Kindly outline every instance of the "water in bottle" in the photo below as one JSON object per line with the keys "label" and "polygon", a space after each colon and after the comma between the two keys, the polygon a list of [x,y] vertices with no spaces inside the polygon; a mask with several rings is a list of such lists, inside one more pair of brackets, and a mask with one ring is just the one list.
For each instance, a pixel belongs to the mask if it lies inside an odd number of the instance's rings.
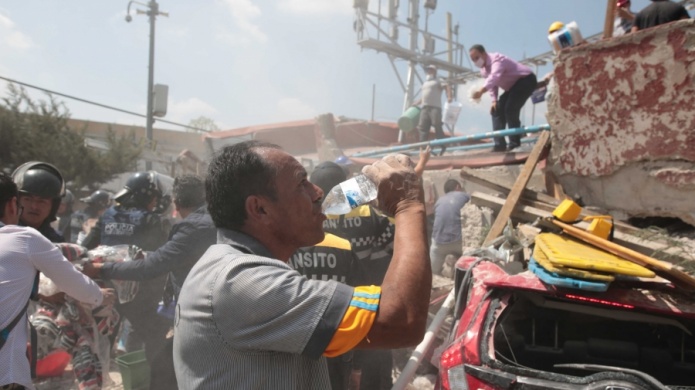
{"label": "water in bottle", "polygon": [[332,188],[330,192],[326,195],[322,205],[322,211],[326,214],[337,215],[346,214],[354,208],[367,203],[373,200],[377,197],[377,189],[375,184],[364,175],[358,175],[339,184]]}

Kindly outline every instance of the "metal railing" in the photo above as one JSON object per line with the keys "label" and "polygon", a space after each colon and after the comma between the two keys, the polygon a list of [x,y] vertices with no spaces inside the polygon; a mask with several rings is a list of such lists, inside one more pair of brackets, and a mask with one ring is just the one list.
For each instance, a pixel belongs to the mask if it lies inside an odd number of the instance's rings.
{"label": "metal railing", "polygon": [[[472,141],[504,136],[519,135],[527,133],[535,133],[551,129],[549,124],[543,124],[545,125],[530,126],[506,130],[494,131],[463,136],[440,139],[390,147],[382,149],[356,153],[350,157],[375,157],[382,156],[387,154],[411,150],[416,150],[422,147],[431,146],[431,147],[448,145],[461,142]],[[477,148],[481,148],[481,146],[473,145]]]}

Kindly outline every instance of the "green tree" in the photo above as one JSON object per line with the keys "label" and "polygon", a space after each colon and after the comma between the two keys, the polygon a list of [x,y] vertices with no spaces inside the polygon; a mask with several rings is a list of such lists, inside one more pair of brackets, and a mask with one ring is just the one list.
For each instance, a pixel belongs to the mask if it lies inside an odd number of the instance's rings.
{"label": "green tree", "polygon": [[3,98],[0,109],[0,168],[11,172],[18,166],[28,161],[45,161],[58,167],[67,182],[71,182],[73,188],[82,188],[86,186],[92,189],[113,178],[116,174],[134,169],[142,149],[123,137],[118,137],[109,129],[107,136],[107,150],[102,152],[85,146],[84,129],[77,130],[68,127],[69,112],[65,105],[49,94],[47,100],[32,100],[24,89],[9,83],[7,96]]}
{"label": "green tree", "polygon": [[[213,119],[203,116],[199,116],[199,117],[191,120],[188,124],[189,128],[186,129],[186,131],[191,132],[212,132],[220,130]],[[199,130],[190,129],[192,128],[198,129]]]}

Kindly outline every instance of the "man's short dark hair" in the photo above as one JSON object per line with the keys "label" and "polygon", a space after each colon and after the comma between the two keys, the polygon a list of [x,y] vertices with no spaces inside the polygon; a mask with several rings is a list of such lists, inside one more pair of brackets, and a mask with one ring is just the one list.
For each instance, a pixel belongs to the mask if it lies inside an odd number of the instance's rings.
{"label": "man's short dark hair", "polygon": [[214,156],[208,168],[208,173],[205,183],[208,210],[217,228],[222,228],[238,230],[242,227],[246,219],[245,202],[248,197],[254,195],[265,196],[275,200],[277,196],[274,180],[279,169],[266,161],[258,154],[258,149],[282,149],[277,145],[271,143],[256,141],[247,141],[225,147]]}
{"label": "man's short dark hair", "polygon": [[205,203],[205,184],[202,178],[197,175],[191,174],[176,176],[173,186],[173,202],[179,207],[196,209]]}
{"label": "man's short dark hair", "polygon": [[445,182],[444,187],[444,192],[447,193],[454,191],[461,187],[461,183],[454,179],[450,179]]}
{"label": "man's short dark hair", "polygon": [[476,45],[471,46],[470,50],[475,50],[481,53],[486,53],[485,47],[479,44],[474,44]]}
{"label": "man's short dark hair", "polygon": [[17,186],[14,182],[11,176],[8,175],[3,172],[0,172],[0,218],[4,218],[4,215],[6,204],[18,195],[18,191]]}

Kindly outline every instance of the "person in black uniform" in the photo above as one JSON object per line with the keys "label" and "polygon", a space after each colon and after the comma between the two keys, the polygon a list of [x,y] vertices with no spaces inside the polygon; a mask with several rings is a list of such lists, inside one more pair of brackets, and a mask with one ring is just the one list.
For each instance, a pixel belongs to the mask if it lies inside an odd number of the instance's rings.
{"label": "person in black uniform", "polygon": [[690,18],[690,16],[686,9],[681,5],[667,0],[652,0],[652,4],[641,10],[635,17],[634,23],[631,30],[633,32],[684,19]]}
{"label": "person in black uniform", "polygon": [[[183,219],[172,227],[168,241],[157,250],[147,255],[144,260],[118,263],[87,263],[83,271],[87,276],[105,279],[134,280],[143,281],[152,279],[168,273],[167,293],[163,300],[167,303],[175,302],[185,279],[192,267],[208,248],[217,243],[217,230],[207,210],[205,199],[205,185],[200,177],[193,175],[176,176],[173,187],[173,200],[176,210]],[[176,389],[177,385],[173,365],[173,338],[168,338],[162,353],[155,357],[151,365],[151,374],[150,389]]]}
{"label": "person in black uniform", "polygon": [[[117,204],[107,209],[81,244],[89,249],[102,245],[114,246],[119,245],[134,245],[145,251],[155,251],[166,242],[168,235],[168,224],[154,211],[164,194],[156,172],[149,171],[136,173],[128,179],[123,189],[116,194],[114,198]],[[116,308],[130,322],[131,327],[126,348],[129,352],[139,348],[139,342],[144,343],[147,360],[151,362],[165,348],[166,336],[170,326],[170,320],[157,315],[157,309],[164,287],[165,275],[140,283],[138,292],[132,301],[120,305]]]}
{"label": "person in black uniform", "polygon": [[[328,215],[323,227],[325,232],[349,240],[353,251],[356,255],[361,269],[360,274],[360,280],[356,281],[357,285],[381,285],[392,258],[395,233],[395,225],[391,219],[381,214],[375,209],[368,205],[361,205],[345,215]],[[393,360],[391,350],[359,350],[354,353],[352,365],[354,377],[359,377],[359,388],[363,390],[371,390],[390,389],[393,385],[392,374]],[[310,182],[321,188],[327,195],[334,186],[347,179],[345,172],[341,167],[332,162],[324,162],[316,166],[310,177]]]}
{"label": "person in black uniform", "polygon": [[71,242],[81,244],[88,232],[85,232],[84,228],[84,224],[90,220],[96,221],[106,210],[111,205],[112,195],[110,192],[100,189],[95,191],[87,197],[79,199],[79,200],[87,205],[84,209],[73,213],[70,224],[71,234]]}
{"label": "person in black uniform", "polygon": [[63,236],[66,242],[72,242],[70,223],[73,213],[74,195],[69,189],[65,189],[65,195],[61,198],[61,202],[56,214],[56,220],[51,225],[59,234]]}
{"label": "person in black uniform", "polygon": [[17,184],[19,196],[19,204],[23,209],[20,221],[20,226],[28,226],[38,230],[41,234],[52,242],[57,243],[65,242],[64,237],[51,227],[50,223],[56,220],[56,215],[62,198],[65,194],[65,186],[63,177],[59,170],[51,164],[33,161],[25,163],[16,169],[12,175],[13,181]]}
{"label": "person in black uniform", "polygon": [[168,232],[166,226],[160,215],[154,212],[164,194],[163,193],[156,172],[139,172],[129,178],[123,189],[116,194],[114,198],[117,204],[107,209],[81,244],[90,250],[99,245],[134,245],[146,251],[153,251],[159,248],[167,240]]}

